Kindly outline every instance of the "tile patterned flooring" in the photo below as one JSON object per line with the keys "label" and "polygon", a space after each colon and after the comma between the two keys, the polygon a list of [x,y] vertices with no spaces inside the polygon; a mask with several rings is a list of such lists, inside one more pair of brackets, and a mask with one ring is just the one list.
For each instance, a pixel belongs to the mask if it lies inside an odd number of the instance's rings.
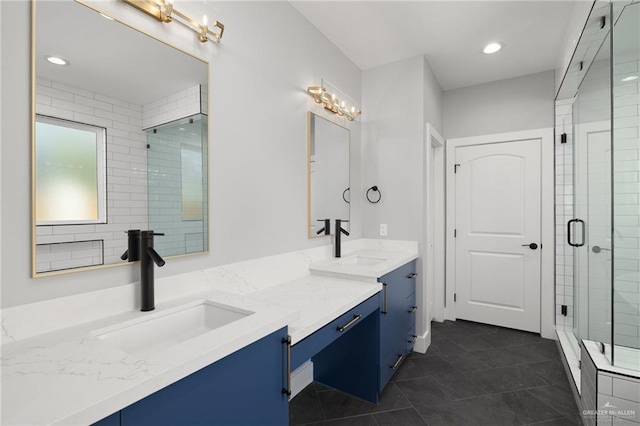
{"label": "tile patterned flooring", "polygon": [[412,426],[416,425],[441,426],[492,426],[515,425],[566,426],[583,425],[554,340],[542,339],[536,334],[482,324],[459,320],[455,322],[432,323],[432,343],[426,354],[412,353],[404,362],[383,392],[377,406],[317,383],[312,383],[290,402],[290,425],[343,426]]}

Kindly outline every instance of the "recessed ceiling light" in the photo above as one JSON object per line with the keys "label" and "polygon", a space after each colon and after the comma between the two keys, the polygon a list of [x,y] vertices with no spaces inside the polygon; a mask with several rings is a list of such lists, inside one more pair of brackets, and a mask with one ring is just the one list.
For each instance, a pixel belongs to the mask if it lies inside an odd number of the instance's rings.
{"label": "recessed ceiling light", "polygon": [[53,64],[58,65],[65,66],[70,64],[70,62],[62,58],[53,56],[46,56],[47,61]]}
{"label": "recessed ceiling light", "polygon": [[500,43],[493,42],[488,44],[484,47],[483,52],[486,54],[490,54],[498,52],[498,51],[504,46]]}
{"label": "recessed ceiling light", "polygon": [[636,75],[631,75],[633,76],[629,76],[622,79],[621,81],[625,82],[634,81],[632,80],[637,80],[639,77]]}

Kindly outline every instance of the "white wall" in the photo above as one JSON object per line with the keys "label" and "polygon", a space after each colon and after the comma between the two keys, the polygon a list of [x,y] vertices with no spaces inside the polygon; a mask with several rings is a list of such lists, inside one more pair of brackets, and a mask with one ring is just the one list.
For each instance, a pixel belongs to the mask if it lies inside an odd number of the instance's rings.
{"label": "white wall", "polygon": [[[177,24],[164,25],[154,21],[120,1],[95,1],[96,6],[156,37],[210,62],[210,226],[210,250],[208,254],[168,260],[166,266],[155,272],[160,277],[227,263],[327,244],[328,239],[307,240],[306,141],[306,111],[320,109],[304,91],[308,85],[318,84],[323,77],[332,82],[356,101],[360,101],[361,71],[286,2],[217,2],[213,4],[200,2],[183,2],[179,5],[188,15],[199,16],[204,14],[225,24],[225,34],[220,46],[214,43],[200,44],[192,32]],[[6,307],[138,281],[138,270],[133,265],[38,279],[30,279],[31,250],[30,163],[31,104],[30,59],[30,2],[1,2],[2,78],[2,201],[2,264],[11,266],[2,270],[2,306]],[[350,205],[352,219],[361,217],[362,202],[355,194],[363,194],[360,179],[360,131],[358,123],[345,123],[351,130],[351,185],[354,195]],[[351,238],[362,237],[362,227],[357,219],[351,225]]]}
{"label": "white wall", "polygon": [[[364,198],[366,189],[377,184],[382,194],[380,203],[372,204],[365,200],[363,223],[363,235],[368,238],[379,238],[379,224],[388,224],[388,238],[393,239],[417,240],[421,237],[423,217],[422,204],[423,184],[422,180],[425,122],[429,121],[437,127],[442,125],[441,113],[442,91],[422,55],[364,71],[362,78],[362,106],[363,183],[364,189],[358,196]],[[356,198],[356,193],[352,191],[352,198]]]}
{"label": "white wall", "polygon": [[452,90],[444,92],[443,102],[444,108],[444,135],[446,139],[554,127],[554,71],[547,71],[540,73],[479,85]]}

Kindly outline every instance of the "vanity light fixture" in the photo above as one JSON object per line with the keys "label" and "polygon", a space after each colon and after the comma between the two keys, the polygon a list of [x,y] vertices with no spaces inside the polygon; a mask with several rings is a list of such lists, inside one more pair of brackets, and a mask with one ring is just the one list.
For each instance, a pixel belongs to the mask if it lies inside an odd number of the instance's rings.
{"label": "vanity light fixture", "polygon": [[501,43],[493,42],[486,45],[483,50],[483,53],[488,54],[490,54],[498,52],[503,46]]}
{"label": "vanity light fixture", "polygon": [[627,82],[636,80],[640,77],[636,75],[632,75],[621,79],[622,82]]}
{"label": "vanity light fixture", "polygon": [[361,111],[354,106],[349,107],[344,100],[339,100],[335,93],[330,94],[325,86],[324,81],[320,86],[308,86],[307,91],[313,98],[315,102],[322,105],[326,109],[340,116],[344,116],[350,121],[354,121],[355,118],[361,114]]}
{"label": "vanity light fixture", "polygon": [[175,9],[174,4],[174,0],[122,0],[123,2],[132,6],[159,21],[165,23],[171,23],[174,19],[197,33],[199,41],[204,43],[211,39],[218,43],[223,35],[225,25],[215,20],[212,27],[218,31],[213,31],[209,28],[207,16],[203,16],[202,23],[198,22]]}
{"label": "vanity light fixture", "polygon": [[52,64],[62,66],[66,66],[70,64],[70,62],[69,61],[59,57],[53,56],[46,56],[46,60]]}

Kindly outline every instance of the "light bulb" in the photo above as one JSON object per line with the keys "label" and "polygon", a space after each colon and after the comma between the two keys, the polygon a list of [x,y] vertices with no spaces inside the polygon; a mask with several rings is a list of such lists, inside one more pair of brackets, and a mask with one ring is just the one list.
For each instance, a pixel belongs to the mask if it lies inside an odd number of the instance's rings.
{"label": "light bulb", "polygon": [[66,60],[62,58],[53,56],[46,56],[47,61],[53,64],[58,65],[64,66],[69,65],[69,61]]}
{"label": "light bulb", "polygon": [[503,47],[501,43],[499,43],[494,42],[486,45],[483,51],[486,54],[490,54],[498,52]]}
{"label": "light bulb", "polygon": [[206,15],[203,15],[202,21],[204,26],[208,26],[208,19]]}

